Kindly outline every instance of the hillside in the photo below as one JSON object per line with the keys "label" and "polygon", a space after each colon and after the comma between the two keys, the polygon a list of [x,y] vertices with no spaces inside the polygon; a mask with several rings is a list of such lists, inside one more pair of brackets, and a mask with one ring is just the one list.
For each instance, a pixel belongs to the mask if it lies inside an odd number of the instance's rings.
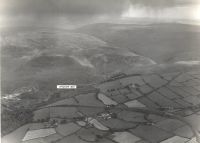
{"label": "hillside", "polygon": [[72,83],[76,84],[83,83],[87,83],[91,81],[97,80],[101,77],[108,74],[113,73],[131,68],[155,64],[155,62],[147,57],[141,56],[130,51],[130,50],[112,46],[100,39],[89,35],[75,32],[56,30],[58,31],[47,31],[43,29],[31,31],[27,31],[19,30],[21,31],[12,32],[12,34],[3,34],[2,39],[2,79],[4,82],[3,88],[5,92],[19,88],[28,84],[38,84],[42,86],[47,83],[47,89],[55,89],[56,84],[63,83]]}
{"label": "hillside", "polygon": [[179,61],[179,56],[181,60],[191,60],[195,59],[199,60],[200,54],[200,50],[199,46],[200,42],[200,30],[199,26],[188,25],[184,24],[173,23],[157,24],[120,24],[102,23],[93,24],[87,25],[75,30],[77,32],[89,34],[99,38],[111,45],[114,46],[120,47],[124,49],[128,49],[131,51],[143,56],[148,57],[152,59],[158,63],[171,63]]}

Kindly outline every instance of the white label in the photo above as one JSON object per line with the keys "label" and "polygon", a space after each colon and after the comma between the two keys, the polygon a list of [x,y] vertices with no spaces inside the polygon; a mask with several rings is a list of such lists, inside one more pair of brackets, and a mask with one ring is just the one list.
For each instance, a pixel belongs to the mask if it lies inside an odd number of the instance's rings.
{"label": "white label", "polygon": [[76,89],[78,87],[75,85],[57,85],[57,89]]}

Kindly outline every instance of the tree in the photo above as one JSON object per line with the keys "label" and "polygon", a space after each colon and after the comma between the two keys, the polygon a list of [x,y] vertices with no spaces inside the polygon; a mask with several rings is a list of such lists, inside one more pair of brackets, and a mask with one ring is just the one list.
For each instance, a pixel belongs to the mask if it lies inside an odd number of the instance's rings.
{"label": "tree", "polygon": [[65,124],[66,122],[65,118],[64,120],[61,120],[60,124]]}

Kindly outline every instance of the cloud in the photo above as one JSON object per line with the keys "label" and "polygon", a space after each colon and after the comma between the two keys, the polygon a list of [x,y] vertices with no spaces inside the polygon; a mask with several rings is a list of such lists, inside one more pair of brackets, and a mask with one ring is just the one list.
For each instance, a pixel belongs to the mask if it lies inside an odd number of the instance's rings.
{"label": "cloud", "polygon": [[199,0],[130,0],[130,1],[133,5],[137,4],[145,7],[158,9],[165,8],[173,7],[182,6],[193,4],[196,4],[200,2]]}
{"label": "cloud", "polygon": [[200,1],[196,0],[190,0],[192,1],[184,0],[171,0],[167,1],[163,0],[156,1],[158,0],[147,0],[149,1],[141,0],[130,0],[127,5],[128,8],[122,13],[121,17],[124,18],[149,18],[171,20],[191,20],[200,21]]}
{"label": "cloud", "polygon": [[[10,19],[18,19],[19,23],[20,23],[18,16],[21,19],[28,19],[30,23],[36,24],[42,22],[45,24],[49,23],[51,25],[57,25],[57,23],[63,25],[63,23],[67,25],[77,23],[83,22],[89,23],[89,21],[94,21],[107,20],[111,21],[113,19],[124,17],[132,18],[136,17],[138,18],[142,17],[159,18],[164,18],[183,19],[181,18],[190,19],[199,19],[200,15],[198,13],[200,6],[200,0],[0,0],[0,22]],[[8,21],[5,25],[8,23],[15,23]],[[51,21],[57,21],[56,23]]]}
{"label": "cloud", "polygon": [[5,13],[14,14],[24,14],[41,15],[45,14],[50,15],[64,14],[73,15],[86,15],[107,14],[116,14],[123,10],[123,0],[1,0],[3,4],[1,7],[1,11]]}
{"label": "cloud", "polygon": [[1,12],[11,14],[19,14],[42,15],[67,15],[96,15],[103,14],[114,15],[118,15],[127,8],[127,4],[139,5],[144,7],[155,8],[162,8],[178,6],[191,4],[195,4],[199,2],[199,0],[0,0],[1,4],[0,8]]}

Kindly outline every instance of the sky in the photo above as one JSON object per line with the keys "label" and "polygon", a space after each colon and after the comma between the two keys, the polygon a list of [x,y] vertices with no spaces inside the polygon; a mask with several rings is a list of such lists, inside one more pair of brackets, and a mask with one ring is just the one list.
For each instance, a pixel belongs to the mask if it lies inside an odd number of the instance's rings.
{"label": "sky", "polygon": [[165,20],[167,19],[176,21],[182,19],[196,21],[200,21],[200,0],[0,0],[0,24],[4,25],[12,23],[19,23],[25,21],[28,23],[37,24],[52,24],[64,26],[65,25],[70,25],[83,23],[107,21],[111,21],[115,19],[123,19],[146,18],[152,18],[161,20]]}

